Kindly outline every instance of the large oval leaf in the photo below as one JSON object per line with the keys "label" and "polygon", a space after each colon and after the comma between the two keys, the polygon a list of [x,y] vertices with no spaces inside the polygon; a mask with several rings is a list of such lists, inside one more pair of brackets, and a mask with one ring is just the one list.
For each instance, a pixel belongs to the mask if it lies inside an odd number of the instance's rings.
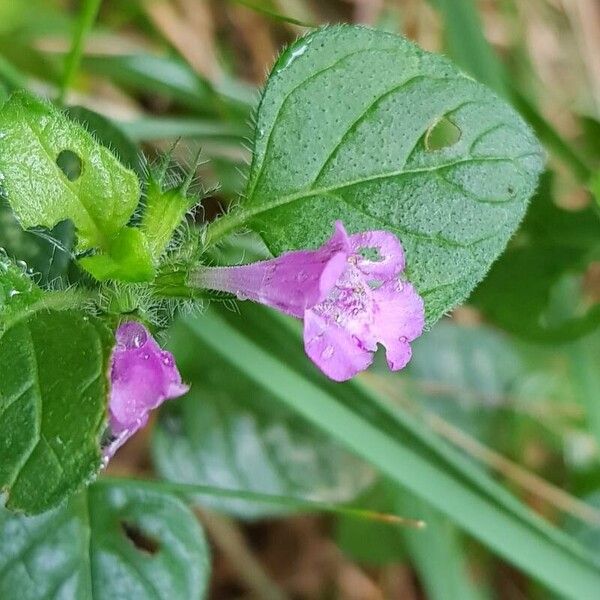
{"label": "large oval leaf", "polygon": [[21,517],[0,508],[0,597],[24,600],[39,600],[53,598],[63,600],[130,600],[136,598],[179,600],[199,599],[203,597],[210,569],[209,552],[202,530],[194,516],[182,502],[170,495],[138,487],[101,483],[72,498],[67,505],[38,517]]}
{"label": "large oval leaf", "polygon": [[466,297],[497,257],[522,218],[543,163],[542,151],[532,132],[515,111],[491,91],[459,71],[449,60],[425,52],[401,37],[364,28],[344,25],[317,30],[293,44],[278,60],[267,83],[257,117],[253,160],[246,192],[239,208],[209,231],[209,241],[244,223],[259,231],[275,255],[290,249],[319,245],[331,234],[333,220],[341,219],[350,231],[387,228],[400,236],[408,257],[407,273],[425,299],[429,324]]}

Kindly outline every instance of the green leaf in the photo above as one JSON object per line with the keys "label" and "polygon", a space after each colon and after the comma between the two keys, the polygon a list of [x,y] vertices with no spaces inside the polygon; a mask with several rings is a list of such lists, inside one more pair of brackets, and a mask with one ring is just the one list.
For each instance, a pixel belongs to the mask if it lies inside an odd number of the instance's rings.
{"label": "green leaf", "polygon": [[[193,194],[188,194],[189,179],[173,186],[163,185],[164,176],[152,172],[148,179],[146,191],[146,205],[140,225],[140,229],[148,241],[150,251],[156,262],[161,257],[171,241],[176,231],[185,220],[186,214],[200,200]],[[196,170],[192,167],[190,175]]]}
{"label": "green leaf", "polygon": [[3,248],[7,255],[16,260],[24,262],[31,271],[39,277],[38,283],[45,285],[59,281],[67,285],[67,273],[72,257],[71,251],[74,240],[74,233],[72,224],[68,222],[63,222],[59,224],[49,232],[42,230],[24,230],[16,219],[10,206],[6,205],[4,200],[0,200],[0,248]]}
{"label": "green leaf", "polygon": [[102,253],[80,259],[80,264],[98,280],[117,279],[131,282],[148,281],[152,279],[154,275],[153,259],[149,242],[143,231],[137,228],[126,227],[111,242],[110,253],[106,254]]}
{"label": "green leaf", "polygon": [[[171,333],[170,344],[185,381],[191,382],[191,392],[176,402],[165,405],[153,441],[154,462],[161,475],[172,481],[201,484],[233,489],[335,502],[350,501],[372,481],[372,470],[341,447],[287,410],[276,399],[194,336],[189,325],[180,321]],[[280,514],[286,511],[273,505],[260,504],[222,498],[208,499],[201,497],[198,503],[213,505],[220,510],[248,518]]]}
{"label": "green leaf", "polygon": [[[426,502],[492,550],[550,588],[571,599],[594,597],[600,583],[600,570],[576,542],[538,517],[487,475],[467,457],[439,439],[401,407],[393,408],[359,381],[337,386],[316,375],[316,369],[302,362],[299,341],[279,322],[280,335],[269,336],[269,345],[263,345],[262,331],[274,331],[265,315],[260,324],[259,342],[253,342],[244,330],[247,322],[236,319],[236,327],[211,315],[192,323],[194,334],[258,384],[308,421],[378,468],[383,475]],[[285,356],[285,362],[274,356],[273,351]]]}
{"label": "green leaf", "polygon": [[524,369],[520,355],[501,333],[485,326],[469,327],[442,321],[413,343],[413,356],[406,370],[399,374],[385,374],[390,383],[401,390],[403,384],[406,388],[403,394],[413,402],[436,413],[465,431],[484,439],[492,439],[502,418],[502,427],[507,428],[505,414],[497,418],[495,412],[506,404],[506,398],[515,392],[515,386],[524,378]]}
{"label": "green leaf", "polygon": [[71,499],[66,505],[40,516],[32,517],[17,516],[0,508],[0,597],[24,600],[44,600],[51,598],[66,600],[130,600],[134,598],[152,598],[168,600],[185,600],[202,597],[207,586],[210,569],[209,549],[199,524],[187,507],[174,496],[141,487],[122,486],[99,482]]}
{"label": "green leaf", "polygon": [[[0,170],[4,176],[4,186],[9,202],[24,228],[42,225],[51,228],[64,219],[72,219],[78,231],[79,248],[83,250],[95,247],[106,247],[109,240],[126,225],[137,205],[139,198],[139,184],[134,174],[123,167],[107,149],[100,145],[81,127],[72,122],[48,104],[24,92],[13,94],[0,113]],[[58,155],[67,151],[75,154],[81,162],[81,175],[71,182],[57,164]]]}
{"label": "green leaf", "polygon": [[600,325],[600,304],[586,300],[583,287],[584,273],[591,263],[600,259],[600,223],[592,206],[578,211],[567,211],[557,206],[553,200],[552,180],[549,175],[542,179],[542,184],[523,223],[515,242],[493,267],[486,278],[473,294],[472,301],[493,321],[504,328],[523,337],[542,342],[561,342],[575,339],[591,331]]}
{"label": "green leaf", "polygon": [[6,506],[12,510],[33,514],[48,510],[95,476],[100,467],[100,438],[104,430],[108,384],[107,380],[109,353],[113,343],[111,334],[100,320],[75,309],[50,310],[73,303],[65,293],[42,294],[40,290],[17,287],[9,274],[0,272],[0,292],[8,290],[8,303],[3,307],[0,334],[0,488],[5,495]]}
{"label": "green leaf", "polygon": [[[72,221],[77,231],[79,250],[99,249],[99,254],[107,257],[102,260],[118,264],[112,270],[112,277],[130,280],[148,280],[153,272],[152,260],[142,237],[138,233],[131,233],[125,228],[139,201],[139,183],[135,174],[121,165],[111,152],[97,142],[86,130],[46,103],[24,92],[17,92],[8,100],[0,114],[0,172],[2,176],[4,194],[23,228],[38,226],[50,228],[67,219]],[[129,253],[135,255],[135,266],[128,257]]]}
{"label": "green leaf", "polygon": [[[239,208],[210,226],[206,242],[211,243],[245,224],[260,232],[275,255],[290,249],[316,247],[331,235],[333,221],[340,218],[351,232],[382,228],[397,233],[407,253],[407,274],[425,300],[429,325],[466,297],[501,252],[523,216],[543,163],[542,151],[531,131],[514,110],[489,90],[461,73],[446,59],[423,51],[402,37],[358,27],[338,26],[318,30],[295,43],[279,58],[269,78],[258,113],[253,158],[247,189]],[[428,145],[429,133],[445,118],[461,131],[457,142],[438,149]]]}
{"label": "green leaf", "polygon": [[126,132],[116,123],[104,116],[83,106],[70,106],[65,110],[68,117],[84,126],[94,137],[98,141],[112,152],[120,161],[123,165],[132,170],[142,179],[145,175],[145,167],[142,154],[135,144],[128,136]]}

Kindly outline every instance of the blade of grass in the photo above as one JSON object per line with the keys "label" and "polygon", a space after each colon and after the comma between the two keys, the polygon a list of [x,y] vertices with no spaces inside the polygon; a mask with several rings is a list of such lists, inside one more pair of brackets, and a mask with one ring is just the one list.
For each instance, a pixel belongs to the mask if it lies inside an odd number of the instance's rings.
{"label": "blade of grass", "polygon": [[139,142],[184,138],[193,138],[205,140],[230,141],[240,143],[248,139],[250,132],[248,128],[241,124],[189,118],[151,117],[128,121],[121,121],[116,124],[133,140]]}
{"label": "blade of grass", "polygon": [[314,24],[308,23],[298,19],[284,15],[259,5],[249,0],[229,0],[229,2],[243,6],[247,8],[274,20],[306,28],[312,28],[317,26]]}
{"label": "blade of grass", "polygon": [[596,527],[600,526],[600,512],[592,506],[572,496],[563,490],[549,483],[545,480],[489,448],[433,412],[422,410],[407,398],[400,397],[394,386],[383,378],[379,379],[366,373],[365,377],[374,389],[382,392],[385,396],[407,404],[411,412],[418,411],[421,418],[433,431],[480,462],[519,486],[528,493],[554,506],[563,512]]}
{"label": "blade of grass", "polygon": [[225,77],[214,86],[196,73],[184,62],[178,58],[145,54],[132,54],[128,55],[92,55],[84,57],[82,65],[91,73],[108,77],[127,88],[146,94],[151,93],[168,95],[180,104],[190,108],[196,112],[214,114],[238,115],[241,120],[246,121],[257,98],[256,91],[249,85]]}
{"label": "blade of grass", "polygon": [[479,80],[503,95],[507,95],[505,74],[501,65],[483,34],[483,25],[472,0],[430,0],[431,4],[439,11],[442,16],[445,27],[446,45],[449,53],[457,63]]}
{"label": "blade of grass", "polygon": [[71,48],[66,58],[64,71],[60,86],[59,95],[57,100],[59,104],[64,104],[66,95],[72,84],[80,64],[85,40],[95,21],[99,11],[102,0],[83,0],[83,3],[72,41]]}
{"label": "blade of grass", "polygon": [[383,513],[351,506],[280,495],[276,495],[202,485],[156,480],[106,476],[98,480],[94,485],[110,485],[114,484],[146,487],[166,491],[186,497],[207,496],[236,499],[284,507],[303,512],[319,512],[360,519],[404,526],[417,529],[425,527],[426,523],[420,519],[406,518],[395,514]]}

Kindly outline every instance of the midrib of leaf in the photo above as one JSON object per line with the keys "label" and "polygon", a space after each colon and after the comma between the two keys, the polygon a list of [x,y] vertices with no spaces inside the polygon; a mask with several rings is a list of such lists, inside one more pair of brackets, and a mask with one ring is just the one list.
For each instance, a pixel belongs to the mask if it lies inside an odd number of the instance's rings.
{"label": "midrib of leaf", "polygon": [[[534,152],[528,152],[512,157],[472,157],[429,167],[423,167],[411,169],[402,168],[396,171],[369,176],[330,186],[302,190],[259,205],[240,208],[227,214],[210,224],[206,232],[205,245],[211,245],[217,242],[234,229],[244,226],[247,221],[261,214],[296,201],[323,195],[330,195],[336,192],[352,186],[379,180],[424,173],[434,173],[463,164],[481,164],[491,162],[508,162],[521,169],[517,161],[532,156],[539,156]],[[407,231],[407,233],[429,239],[434,239],[423,234]],[[385,223],[385,229],[390,228],[389,224]],[[377,220],[376,218],[369,215],[370,219]],[[459,243],[453,245],[463,247]],[[477,199],[483,203],[487,202]]]}
{"label": "midrib of leaf", "polygon": [[[429,241],[433,241],[438,245],[442,247],[453,248],[461,248],[468,249],[478,244],[495,237],[495,234],[490,234],[478,239],[463,243],[458,242],[445,237],[439,234],[428,235],[408,228],[395,225],[385,224],[386,229],[395,231],[401,234],[405,234],[414,238]],[[353,210],[374,221],[381,221],[363,209],[355,205],[345,197],[330,192],[322,195],[332,196],[331,197],[346,205]]]}

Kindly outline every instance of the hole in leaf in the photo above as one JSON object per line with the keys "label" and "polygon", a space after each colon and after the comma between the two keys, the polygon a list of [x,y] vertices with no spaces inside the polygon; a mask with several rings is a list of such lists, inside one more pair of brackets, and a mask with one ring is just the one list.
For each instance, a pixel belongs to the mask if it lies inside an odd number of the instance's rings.
{"label": "hole in leaf", "polygon": [[425,135],[425,146],[428,151],[436,151],[453,145],[457,143],[461,136],[461,129],[447,117],[443,116],[429,128]]}
{"label": "hole in leaf", "polygon": [[134,545],[139,551],[152,555],[156,554],[160,548],[159,542],[152,537],[143,532],[137,525],[123,521],[120,522],[121,526],[125,535]]}
{"label": "hole in leaf", "polygon": [[81,158],[75,153],[70,150],[62,150],[56,158],[56,164],[70,181],[75,181],[82,175],[83,165]]}

